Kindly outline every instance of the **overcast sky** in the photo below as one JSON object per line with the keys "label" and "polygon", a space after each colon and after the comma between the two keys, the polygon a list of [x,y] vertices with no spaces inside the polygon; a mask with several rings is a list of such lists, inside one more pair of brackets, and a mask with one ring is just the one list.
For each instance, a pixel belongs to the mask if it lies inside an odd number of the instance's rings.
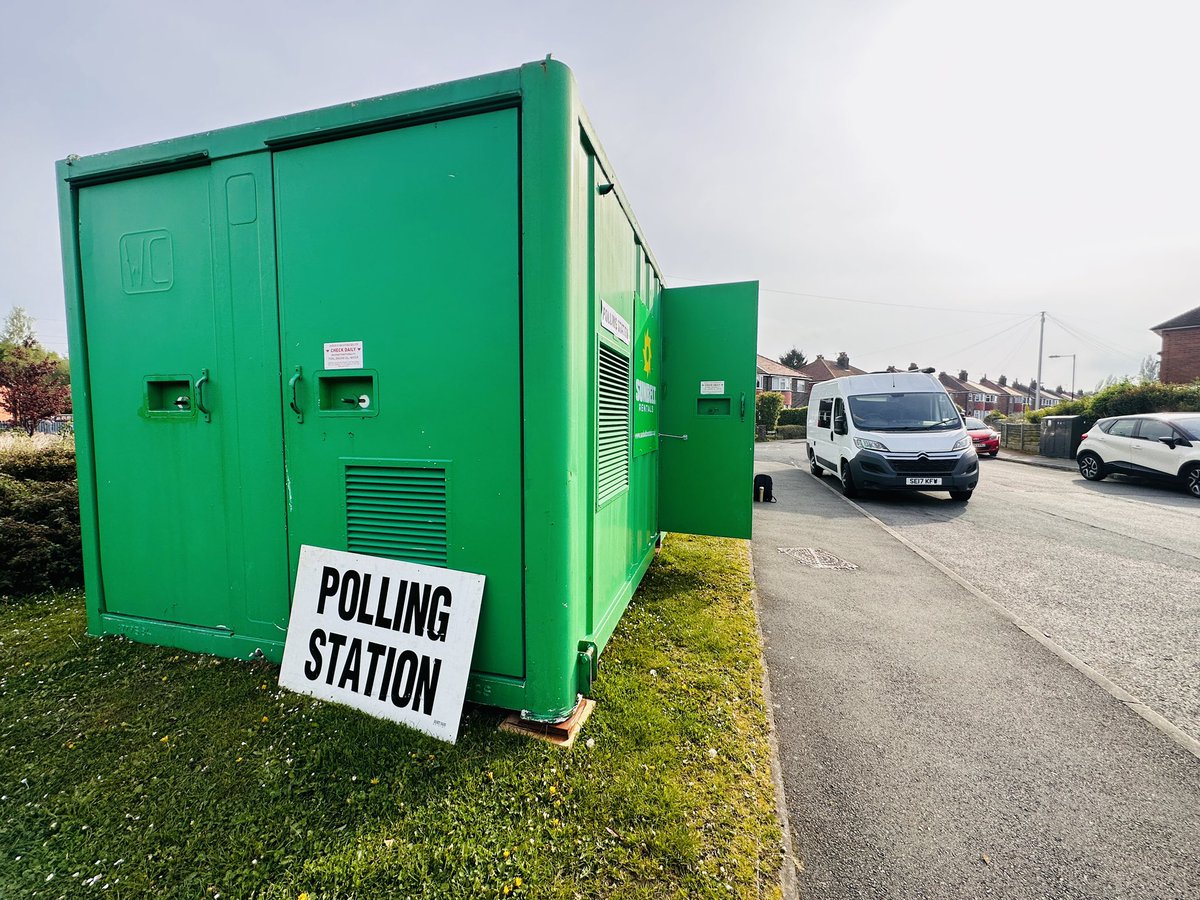
{"label": "overcast sky", "polygon": [[[810,358],[846,351],[860,368],[918,365],[1026,381],[1037,373],[1037,312],[1047,311],[1046,354],[1077,354],[1079,387],[1090,389],[1106,375],[1137,374],[1140,360],[1160,347],[1150,327],[1200,304],[1200,2],[869,0],[813,2],[546,3],[258,2],[63,2],[10,5],[0,28],[0,316],[17,304],[31,312],[45,346],[66,353],[53,161],[502,69],[551,54],[573,68],[586,106],[670,285],[757,278],[762,284],[759,351],[773,357],[796,345]],[[1069,387],[1072,361],[1046,359],[1043,382]]]}

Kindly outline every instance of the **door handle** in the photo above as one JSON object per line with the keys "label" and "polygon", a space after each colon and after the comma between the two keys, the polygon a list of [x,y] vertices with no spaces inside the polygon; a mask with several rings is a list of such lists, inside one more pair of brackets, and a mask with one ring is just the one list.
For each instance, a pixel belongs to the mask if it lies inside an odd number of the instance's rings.
{"label": "door handle", "polygon": [[302,366],[296,366],[293,375],[289,381],[290,397],[289,403],[291,408],[296,415],[298,424],[303,422],[303,414],[298,404],[297,393],[297,386],[302,377]]}
{"label": "door handle", "polygon": [[211,422],[211,413],[209,409],[205,404],[203,390],[204,386],[209,380],[209,371],[206,367],[201,370],[201,377],[197,380],[195,385],[196,399],[196,408],[203,414],[205,422]]}
{"label": "door handle", "polygon": [[746,410],[746,393],[742,391],[740,398],[740,420],[743,421],[745,420]]}
{"label": "door handle", "polygon": [[683,441],[687,441],[689,439],[687,434],[681,435],[677,435],[661,433],[659,435],[660,438],[667,438],[678,439]]}

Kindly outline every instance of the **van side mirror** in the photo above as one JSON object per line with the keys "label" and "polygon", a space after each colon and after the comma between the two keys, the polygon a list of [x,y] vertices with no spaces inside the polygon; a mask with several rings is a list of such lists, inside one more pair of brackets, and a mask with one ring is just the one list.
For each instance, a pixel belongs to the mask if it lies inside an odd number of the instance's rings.
{"label": "van side mirror", "polygon": [[835,416],[833,422],[833,430],[835,434],[844,435],[848,433],[847,420],[845,415]]}

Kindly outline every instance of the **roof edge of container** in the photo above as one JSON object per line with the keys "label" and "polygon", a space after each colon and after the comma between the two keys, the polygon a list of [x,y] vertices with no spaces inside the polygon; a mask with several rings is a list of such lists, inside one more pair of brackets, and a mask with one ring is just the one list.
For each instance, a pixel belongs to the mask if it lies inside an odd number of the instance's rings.
{"label": "roof edge of container", "polygon": [[521,100],[520,67],[343,103],[85,156],[70,155],[55,164],[60,177],[74,184],[118,179],[161,170],[205,164],[214,159],[335,139],[339,137],[464,115],[488,109],[516,106]]}

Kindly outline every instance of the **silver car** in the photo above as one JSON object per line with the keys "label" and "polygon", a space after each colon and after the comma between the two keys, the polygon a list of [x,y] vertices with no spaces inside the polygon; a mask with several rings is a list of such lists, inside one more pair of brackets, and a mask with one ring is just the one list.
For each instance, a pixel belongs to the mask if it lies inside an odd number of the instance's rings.
{"label": "silver car", "polygon": [[1076,456],[1081,476],[1090,481],[1098,481],[1110,474],[1134,475],[1177,481],[1193,496],[1200,498],[1200,413],[1149,413],[1101,419],[1082,437]]}

